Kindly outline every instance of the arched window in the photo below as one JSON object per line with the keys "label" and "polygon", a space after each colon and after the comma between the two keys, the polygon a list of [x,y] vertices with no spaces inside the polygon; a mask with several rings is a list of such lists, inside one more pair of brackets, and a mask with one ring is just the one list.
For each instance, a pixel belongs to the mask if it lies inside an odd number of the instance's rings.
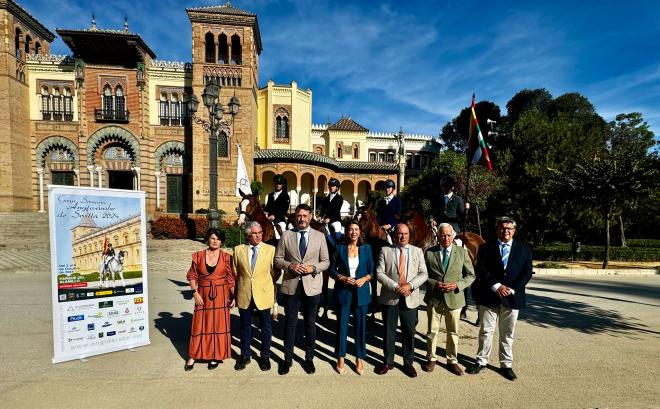
{"label": "arched window", "polygon": [[284,135],[282,125],[282,119],[279,115],[276,119],[276,138],[284,138]]}
{"label": "arched window", "polygon": [[73,121],[73,109],[72,105],[73,99],[70,87],[64,87],[63,104],[63,113],[65,121]]}
{"label": "arched window", "polygon": [[221,131],[218,137],[217,156],[220,157],[225,157],[223,158],[229,157],[229,148],[228,137],[224,131]]}
{"label": "arched window", "polygon": [[284,137],[284,138],[288,139],[289,137],[289,122],[288,117],[284,117],[283,119]]}
{"label": "arched window", "polygon": [[54,120],[62,120],[63,116],[62,104],[62,100],[60,90],[58,87],[54,87],[52,91],[52,112]]}
{"label": "arched window", "polygon": [[50,97],[48,88],[44,86],[44,87],[41,88],[41,102],[42,120],[51,120]]}
{"label": "arched window", "polygon": [[353,146],[353,159],[359,159],[359,145],[358,143],[354,143]]}
{"label": "arched window", "polygon": [[181,125],[181,104],[180,102],[177,94],[172,94],[171,99],[172,126],[173,125]]}
{"label": "arched window", "polygon": [[338,159],[342,159],[343,157],[343,146],[340,142],[340,144],[337,144],[337,157]]}
{"label": "arched window", "polygon": [[235,64],[240,65],[242,64],[242,49],[240,37],[236,34],[231,37],[231,64]]}
{"label": "arched window", "polygon": [[216,55],[214,36],[211,32],[205,34],[205,62],[210,63],[215,63],[216,61],[215,55]]}
{"label": "arched window", "polygon": [[163,92],[160,96],[160,109],[159,113],[160,119],[160,124],[163,125],[169,125],[169,105],[168,98],[167,94]]}
{"label": "arched window", "polygon": [[104,117],[112,117],[113,105],[114,107],[112,91],[111,86],[107,85],[104,87],[103,96],[103,113]]}
{"label": "arched window", "polygon": [[25,55],[30,54],[30,49],[32,41],[31,36],[27,35],[26,34],[25,45],[24,43]]}
{"label": "arched window", "polygon": [[218,38],[218,42],[219,54],[218,63],[221,64],[227,64],[229,63],[228,58],[228,41],[227,36],[223,33],[221,33]]}
{"label": "arched window", "polygon": [[369,161],[374,162],[376,162],[376,157],[377,157],[375,152],[370,152],[369,155]]}
{"label": "arched window", "polygon": [[125,97],[123,92],[123,88],[118,84],[115,90],[115,114],[117,118],[122,119],[126,118],[126,110]]}
{"label": "arched window", "polygon": [[40,54],[41,52],[41,46],[40,42],[35,42],[35,54]]}

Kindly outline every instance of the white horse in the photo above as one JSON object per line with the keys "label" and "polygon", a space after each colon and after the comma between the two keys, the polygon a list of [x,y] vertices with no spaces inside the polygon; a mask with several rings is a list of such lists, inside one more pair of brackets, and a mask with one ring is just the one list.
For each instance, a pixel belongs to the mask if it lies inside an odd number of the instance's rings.
{"label": "white horse", "polygon": [[104,264],[103,260],[99,265],[99,279],[101,287],[108,287],[108,281],[107,274],[109,274],[113,281],[112,286],[114,289],[115,285],[115,274],[119,274],[122,283],[122,287],[125,287],[125,282],[123,272],[123,263],[125,254],[125,250],[121,250],[117,255],[109,258]]}

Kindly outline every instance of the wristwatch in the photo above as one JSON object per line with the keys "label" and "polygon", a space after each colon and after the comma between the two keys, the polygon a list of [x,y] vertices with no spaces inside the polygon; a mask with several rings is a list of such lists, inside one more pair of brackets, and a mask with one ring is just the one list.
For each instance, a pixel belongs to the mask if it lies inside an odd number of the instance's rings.
{"label": "wristwatch", "polygon": [[312,277],[315,277],[318,273],[317,268],[314,264],[314,266],[312,266]]}

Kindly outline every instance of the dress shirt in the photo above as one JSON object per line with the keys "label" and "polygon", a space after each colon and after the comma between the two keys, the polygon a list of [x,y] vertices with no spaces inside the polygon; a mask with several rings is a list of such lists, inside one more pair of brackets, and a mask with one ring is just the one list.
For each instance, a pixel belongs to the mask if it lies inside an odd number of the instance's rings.
{"label": "dress shirt", "polygon": [[251,261],[256,247],[257,250],[257,258],[260,245],[252,246],[254,245],[249,244],[248,259],[249,260]]}
{"label": "dress shirt", "polygon": [[390,203],[389,202],[393,199],[394,195],[389,195],[391,196],[384,196],[384,198],[386,205]]}
{"label": "dress shirt", "polygon": [[[451,252],[453,248],[453,246],[451,243],[450,246],[446,248],[446,252],[448,258],[450,258]],[[445,248],[441,247],[442,248],[441,253],[441,265],[444,261],[444,260],[442,256],[442,251],[445,250]]]}
{"label": "dress shirt", "polygon": [[[509,246],[509,254],[510,256],[511,247],[513,242],[512,238],[508,243],[502,242],[502,241],[498,239],[498,245],[500,249],[500,255],[501,253],[502,245],[506,244],[507,245]],[[492,286],[491,287],[492,291],[497,292],[497,291],[500,287],[503,284],[499,283],[497,283]],[[511,294],[515,294],[515,291],[511,288],[508,289],[511,291]]]}
{"label": "dress shirt", "polygon": [[278,196],[282,193],[283,190],[279,190],[281,191],[273,191],[273,200],[277,200]]}

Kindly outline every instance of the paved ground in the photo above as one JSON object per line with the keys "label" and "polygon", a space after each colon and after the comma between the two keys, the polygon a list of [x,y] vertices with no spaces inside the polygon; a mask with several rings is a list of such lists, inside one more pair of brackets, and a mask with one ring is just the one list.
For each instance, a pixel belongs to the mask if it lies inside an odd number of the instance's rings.
{"label": "paved ground", "polygon": [[[440,366],[430,375],[419,370],[424,354],[425,313],[421,311],[416,349],[419,377],[411,381],[399,369],[382,377],[373,373],[373,366],[380,362],[381,322],[370,328],[368,363],[364,376],[360,377],[351,371],[339,376],[332,370],[335,317],[319,322],[317,373],[309,377],[297,364],[286,377],[278,376],[275,370],[262,374],[255,362],[242,372],[233,371],[234,360],[228,360],[213,372],[198,364],[191,373],[182,371],[193,305],[184,279],[190,254],[199,244],[185,241],[149,242],[149,304],[151,320],[151,345],[137,349],[92,357],[87,362],[73,361],[54,365],[49,362],[52,356],[51,308],[47,256],[36,253],[23,262],[10,257],[16,268],[0,268],[0,408],[63,408],[91,406],[103,408],[168,407],[264,407],[273,408],[414,407],[506,407],[607,408],[660,407],[660,353],[660,276],[554,277],[537,275],[530,284],[529,309],[522,312],[516,335],[514,367],[520,378],[511,383],[492,370],[475,376],[455,377]],[[463,322],[460,346],[462,364],[469,364],[475,352],[477,328]],[[274,349],[277,361],[282,357],[281,326],[275,325]]]}

